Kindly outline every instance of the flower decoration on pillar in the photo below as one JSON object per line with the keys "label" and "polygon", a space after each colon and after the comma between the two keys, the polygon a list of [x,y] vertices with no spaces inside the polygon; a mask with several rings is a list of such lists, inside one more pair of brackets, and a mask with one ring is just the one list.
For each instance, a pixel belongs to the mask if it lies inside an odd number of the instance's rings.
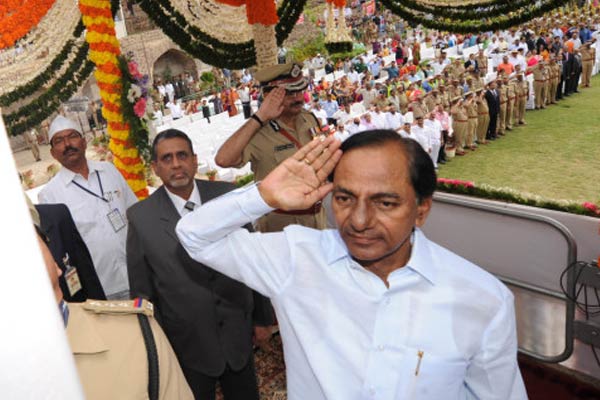
{"label": "flower decoration on pillar", "polygon": [[[345,12],[346,0],[327,0],[327,13],[325,45],[329,52],[330,53],[348,52],[352,50],[353,46],[351,35],[346,25],[345,16]],[[335,13],[336,9],[338,14],[337,22],[336,23]]]}
{"label": "flower decoration on pillar", "polygon": [[107,122],[107,131],[110,138],[109,147],[113,155],[113,163],[124,177],[138,198],[144,198],[148,196],[144,164],[136,147],[130,136],[130,125],[124,118],[122,109],[123,83],[122,79],[123,74],[119,65],[120,46],[116,36],[112,14],[110,0],[80,0],[79,5],[82,16],[82,21],[87,29],[86,40],[89,45],[89,58],[96,66],[95,75],[100,91],[100,96],[103,104],[102,113]]}
{"label": "flower decoration on pillar", "polygon": [[257,64],[259,68],[272,65],[277,63],[277,47],[275,26],[279,20],[275,0],[216,0],[220,3],[232,6],[245,6],[248,22],[252,27]]}

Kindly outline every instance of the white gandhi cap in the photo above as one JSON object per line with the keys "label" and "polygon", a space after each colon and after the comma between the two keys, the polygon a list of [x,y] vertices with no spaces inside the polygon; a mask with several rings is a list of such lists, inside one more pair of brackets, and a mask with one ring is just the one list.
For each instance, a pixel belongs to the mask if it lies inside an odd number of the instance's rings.
{"label": "white gandhi cap", "polygon": [[59,114],[53,121],[50,126],[48,135],[50,142],[55,134],[65,130],[74,130],[80,133],[80,128],[78,124],[71,120]]}

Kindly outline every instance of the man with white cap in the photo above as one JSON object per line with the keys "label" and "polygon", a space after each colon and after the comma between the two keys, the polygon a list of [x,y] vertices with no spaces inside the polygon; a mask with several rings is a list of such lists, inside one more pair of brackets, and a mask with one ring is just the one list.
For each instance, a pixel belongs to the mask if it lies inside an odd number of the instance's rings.
{"label": "man with white cap", "polygon": [[89,249],[101,283],[108,299],[123,299],[129,297],[129,291],[125,251],[127,228],[125,213],[126,209],[138,200],[122,176],[111,163],[88,161],[85,153],[87,145],[78,125],[71,120],[59,115],[52,123],[49,130],[50,149],[51,154],[63,167],[39,194],[39,203],[62,203],[67,205],[78,229]]}

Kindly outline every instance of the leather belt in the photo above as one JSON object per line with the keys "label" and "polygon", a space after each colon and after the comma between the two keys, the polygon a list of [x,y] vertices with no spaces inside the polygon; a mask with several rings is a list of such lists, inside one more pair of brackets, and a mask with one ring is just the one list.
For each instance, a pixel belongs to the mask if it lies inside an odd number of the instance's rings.
{"label": "leather belt", "polygon": [[477,119],[477,117],[475,116],[470,117],[472,116],[468,117],[470,119]]}
{"label": "leather belt", "polygon": [[322,202],[320,201],[319,201],[312,206],[306,209],[302,210],[285,211],[283,210],[277,209],[272,212],[274,212],[278,214],[291,215],[313,215],[318,214],[321,210],[322,206]]}
{"label": "leather belt", "polygon": [[454,120],[454,122],[468,122],[468,120]]}
{"label": "leather belt", "polygon": [[542,83],[546,81],[547,80],[535,80],[535,82],[542,82]]}
{"label": "leather belt", "polygon": [[508,102],[506,101],[502,102],[500,102],[500,105],[505,104]]}

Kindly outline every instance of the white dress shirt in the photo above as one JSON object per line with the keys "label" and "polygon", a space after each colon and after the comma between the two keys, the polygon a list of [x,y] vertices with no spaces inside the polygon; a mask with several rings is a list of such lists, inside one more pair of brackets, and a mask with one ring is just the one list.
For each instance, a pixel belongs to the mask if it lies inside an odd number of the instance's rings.
{"label": "white dress shirt", "polygon": [[188,201],[194,202],[194,209],[196,209],[201,205],[201,201],[199,191],[196,183],[194,183],[194,187],[189,199],[186,200],[179,196],[170,192],[165,185],[165,191],[180,215],[182,217],[191,212],[191,211],[186,208],[185,207]]}
{"label": "white dress shirt", "polygon": [[387,129],[398,130],[402,128],[403,124],[403,118],[401,113],[397,112],[396,111],[393,115],[391,112],[387,112],[386,115],[386,127]]}
{"label": "white dress shirt", "polygon": [[372,111],[373,112],[370,112],[373,125],[378,129],[386,129],[387,123],[386,115],[384,114],[385,113]]}
{"label": "white dress shirt", "polygon": [[311,111],[319,121],[322,127],[323,126],[329,125],[327,123],[327,115],[326,111],[322,108],[317,110],[316,108],[312,108]]}
{"label": "white dress shirt", "polygon": [[499,281],[478,267],[430,241],[417,229],[414,235],[412,253],[407,265],[391,273],[388,278],[389,287],[378,277],[353,261],[337,230],[317,230],[295,225],[287,226],[282,233],[251,233],[238,227],[271,211],[253,185],[229,193],[204,205],[179,221],[176,231],[182,244],[193,258],[245,284],[270,298],[277,314],[283,342],[287,376],[288,400],[390,400],[527,399],[516,358],[517,344],[512,293]]}
{"label": "white dress shirt", "polygon": [[[120,294],[129,290],[125,250],[127,231],[126,226],[115,232],[107,214],[116,209],[126,224],[126,209],[137,202],[137,198],[113,164],[106,162],[88,161],[89,175],[87,181],[83,176],[63,167],[38,195],[39,203],[62,203],[67,205],[79,232],[87,246],[90,252],[98,277],[107,296],[121,298]],[[107,202],[87,192],[75,183],[101,197],[103,192]],[[98,176],[102,187],[101,191]]]}
{"label": "white dress shirt", "polygon": [[429,131],[425,126],[421,127],[414,123],[411,128],[411,138],[417,141],[428,154],[430,153],[432,149],[430,136]]}

